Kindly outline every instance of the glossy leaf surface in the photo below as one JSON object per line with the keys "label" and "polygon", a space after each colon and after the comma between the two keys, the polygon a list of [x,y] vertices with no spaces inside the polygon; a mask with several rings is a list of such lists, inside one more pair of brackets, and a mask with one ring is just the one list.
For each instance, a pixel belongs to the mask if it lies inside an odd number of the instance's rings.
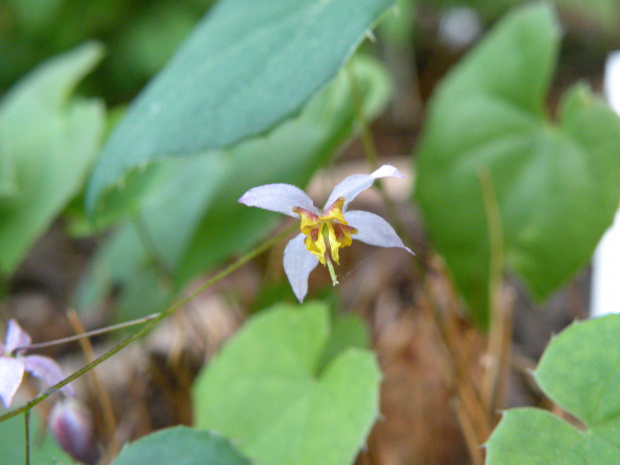
{"label": "glossy leaf surface", "polygon": [[131,106],[126,116],[112,134],[93,173],[87,196],[88,207],[94,208],[101,191],[123,177],[128,170],[168,156],[193,155],[230,146],[244,139],[264,133],[297,112],[334,77],[381,15],[395,0],[298,0],[291,2],[276,0],[220,0],[210,11],[167,66],[150,84]]}

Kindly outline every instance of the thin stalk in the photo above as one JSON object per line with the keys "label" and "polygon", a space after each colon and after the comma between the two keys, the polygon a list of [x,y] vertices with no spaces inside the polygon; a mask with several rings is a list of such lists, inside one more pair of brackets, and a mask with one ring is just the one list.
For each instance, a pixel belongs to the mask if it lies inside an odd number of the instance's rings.
{"label": "thin stalk", "polygon": [[355,115],[360,124],[360,137],[362,141],[365,156],[373,169],[378,169],[378,151],[370,128],[362,107],[362,97],[358,79],[351,62],[346,68],[346,72],[350,83],[352,99]]}
{"label": "thin stalk", "polygon": [[457,417],[463,433],[470,457],[473,465],[483,465],[484,461],[484,455],[483,450],[480,446],[479,434],[476,430],[476,426],[474,421],[472,418],[471,413],[462,403],[458,402],[456,408]]}
{"label": "thin stalk", "polygon": [[65,379],[44,391],[30,401],[18,408],[0,416],[0,422],[14,417],[20,414],[28,411],[61,388],[94,368],[117,353],[128,345],[144,336],[163,320],[174,313],[211,286],[229,275],[274,245],[287,235],[297,229],[299,225],[294,225],[261,244],[236,261],[232,263],[200,286],[193,292],[182,298],[168,308],[164,311],[158,314],[152,319],[147,321],[145,325],[136,332],[105,353]]}
{"label": "thin stalk", "polygon": [[[345,68],[349,79],[354,110],[360,125],[360,135],[362,142],[365,156],[372,169],[375,170],[379,167],[379,160],[378,152],[374,138],[368,122],[364,114],[362,106],[362,95],[357,76],[350,62]],[[398,235],[406,241],[407,237],[404,233],[405,229],[403,224],[396,212],[396,208],[391,198],[389,197],[381,179],[376,179],[376,186],[381,196],[389,217]]]}
{"label": "thin stalk", "polygon": [[486,216],[490,250],[489,279],[489,310],[490,320],[488,350],[489,358],[489,365],[483,377],[482,392],[489,420],[493,422],[497,410],[502,407],[503,399],[505,395],[507,380],[507,375],[506,371],[509,363],[511,322],[509,308],[502,296],[503,292],[504,246],[499,205],[496,193],[488,167],[483,167],[478,170],[478,175],[482,192]]}
{"label": "thin stalk", "polygon": [[71,336],[41,343],[37,343],[19,347],[14,350],[14,353],[45,348],[52,346],[63,344],[80,340],[86,337],[90,337],[122,329],[140,324],[142,324],[154,319],[160,315],[158,312],[141,318],[117,324]]}
{"label": "thin stalk", "polygon": [[30,411],[26,411],[24,415],[25,425],[25,465],[30,465],[30,431],[29,427],[30,419]]}

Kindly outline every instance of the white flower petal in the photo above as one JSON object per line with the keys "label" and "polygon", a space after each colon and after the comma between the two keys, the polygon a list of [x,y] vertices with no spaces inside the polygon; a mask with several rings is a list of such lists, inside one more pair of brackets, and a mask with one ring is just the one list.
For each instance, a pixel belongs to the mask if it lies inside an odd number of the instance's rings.
{"label": "white flower petal", "polygon": [[30,345],[32,341],[30,337],[20,326],[15,319],[9,319],[6,340],[6,344],[5,349],[6,353],[11,354],[16,348]]}
{"label": "white flower petal", "polygon": [[302,302],[307,293],[308,287],[308,278],[310,273],[315,269],[319,262],[318,258],[308,251],[304,243],[305,234],[299,234],[288,243],[284,251],[284,255],[283,260],[284,268],[292,288],[299,301]]}
{"label": "white flower petal", "polygon": [[352,238],[373,246],[388,247],[401,247],[413,255],[415,254],[407,247],[403,243],[396,233],[392,226],[379,216],[366,211],[349,211],[344,213],[344,217],[348,225],[357,229],[359,233],[352,235]]}
{"label": "white flower petal", "polygon": [[[66,378],[66,376],[60,365],[52,359],[48,357],[37,355],[30,355],[19,358],[23,361],[26,370],[34,376],[40,379],[50,386],[54,385]],[[66,394],[72,397],[75,397],[75,392],[70,383],[61,388]]]}
{"label": "white flower petal", "polygon": [[269,184],[253,188],[247,191],[238,201],[248,206],[252,206],[262,208],[268,210],[282,213],[293,217],[298,218],[297,214],[293,212],[293,207],[300,207],[316,214],[320,214],[319,210],[315,207],[311,198],[302,190],[295,186],[287,184]]}
{"label": "white flower petal", "polygon": [[9,407],[15,394],[21,383],[25,369],[24,365],[20,360],[10,357],[0,357],[0,398],[7,409]]}
{"label": "white flower petal", "polygon": [[376,179],[386,177],[391,177],[402,178],[405,176],[397,170],[393,165],[384,165],[369,175],[363,174],[358,174],[350,176],[346,178],[334,188],[327,201],[324,207],[325,210],[330,206],[340,197],[345,197],[344,210],[349,202],[353,200],[357,195],[371,186]]}

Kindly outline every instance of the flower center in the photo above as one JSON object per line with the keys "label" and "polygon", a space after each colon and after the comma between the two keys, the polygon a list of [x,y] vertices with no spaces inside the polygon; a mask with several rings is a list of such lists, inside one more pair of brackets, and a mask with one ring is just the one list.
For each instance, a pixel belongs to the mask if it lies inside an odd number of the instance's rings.
{"label": "flower center", "polygon": [[[358,230],[350,226],[349,227],[343,215],[342,208],[345,200],[344,197],[340,197],[320,216],[306,210],[300,207],[296,207],[292,210],[299,215],[301,219],[301,232],[306,235],[305,244],[308,251],[315,255],[323,265],[327,265],[330,269],[330,274],[334,275],[332,261],[339,265],[339,248],[351,245],[352,241],[351,234],[357,234]],[[334,276],[331,276],[336,283]]]}

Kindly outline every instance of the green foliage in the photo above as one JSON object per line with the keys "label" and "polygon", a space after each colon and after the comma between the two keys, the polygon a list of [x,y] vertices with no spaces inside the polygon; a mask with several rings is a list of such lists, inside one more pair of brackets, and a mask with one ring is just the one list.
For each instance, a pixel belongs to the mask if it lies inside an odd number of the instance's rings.
{"label": "green foliage", "polygon": [[197,380],[194,393],[198,426],[217,431],[235,440],[241,451],[257,463],[276,465],[343,465],[352,463],[378,414],[378,394],[380,375],[374,355],[366,350],[344,347],[329,365],[320,370],[320,362],[330,335],[328,310],[324,305],[312,303],[301,306],[278,306],[254,316],[236,336],[228,342]]}
{"label": "green foliage", "polygon": [[[65,464],[73,463],[73,460],[60,448],[51,434],[45,430],[41,430],[41,418],[34,410],[31,415],[30,424],[30,453],[31,463],[38,465]],[[25,463],[25,424],[23,414],[8,420],[0,422],[0,451],[2,451],[2,463],[7,464],[21,464]],[[37,433],[44,431],[43,435]],[[0,414],[5,412],[0,409]]]}
{"label": "green foliage", "polygon": [[336,314],[331,323],[330,330],[330,336],[323,351],[321,359],[319,363],[319,371],[321,371],[327,366],[345,349],[350,348],[368,349],[371,341],[367,325],[357,314],[347,313],[343,314]]}
{"label": "green foliage", "polygon": [[4,93],[14,82],[39,63],[90,40],[97,39],[106,45],[107,57],[82,87],[89,89],[94,95],[101,96],[111,105],[127,101],[137,92],[154,73],[163,67],[174,51],[211,4],[213,0],[160,0],[156,2],[144,2],[132,0],[83,0],[76,2],[61,0],[6,0],[0,3],[0,16],[2,23],[0,30],[0,55],[2,59],[0,70],[0,94]]}
{"label": "green foliage", "polygon": [[488,442],[487,465],[555,464],[576,465],[587,464],[608,465],[620,463],[620,393],[617,388],[620,382],[620,314],[575,324],[553,339],[543,356],[535,373],[537,382],[551,400],[581,421],[586,427],[582,430],[547,412],[533,408],[508,410]]}
{"label": "green foliage", "polygon": [[210,432],[194,430],[186,427],[179,426],[155,432],[144,437],[124,447],[111,465],[167,465],[171,464],[180,465],[249,465],[249,461],[245,458],[232,446],[228,440]]}
{"label": "green foliage", "polygon": [[485,326],[488,317],[489,249],[486,215],[479,175],[482,169],[488,168],[498,201],[506,260],[538,298],[542,298],[555,290],[588,260],[604,231],[612,222],[620,196],[620,119],[583,85],[576,85],[564,95],[559,106],[557,123],[551,122],[544,112],[544,97],[550,81],[559,43],[559,30],[553,11],[545,4],[523,8],[508,16],[446,79],[434,96],[422,141],[417,151],[419,180],[417,196],[430,232],[439,251],[444,255],[458,285],[478,322]]}
{"label": "green foliage", "polygon": [[[390,92],[386,74],[376,62],[362,57],[355,57],[337,79],[303,109],[299,116],[281,125],[267,135],[243,143],[225,152],[215,152],[198,157],[169,159],[152,166],[166,181],[158,181],[159,188],[150,190],[151,194],[142,197],[138,214],[144,226],[141,237],[134,223],[127,225],[101,249],[81,290],[76,304],[77,308],[92,308],[104,297],[111,286],[122,286],[124,292],[119,308],[120,319],[126,319],[148,314],[165,303],[170,291],[180,287],[197,274],[234,253],[248,248],[268,232],[279,215],[243,206],[236,201],[249,188],[273,182],[285,182],[301,186],[305,185],[314,171],[325,163],[354,130],[357,120],[348,73],[352,73],[358,83],[363,115],[370,120],[384,107]],[[162,280],[162,271],[169,276],[168,287]],[[160,256],[158,264],[154,254]]]}
{"label": "green foliage", "polygon": [[104,127],[105,114],[101,101],[69,98],[76,85],[96,64],[101,58],[103,49],[97,44],[87,44],[41,65],[7,94],[0,108],[0,276],[12,273],[32,244],[83,186],[88,169],[97,152]]}
{"label": "green foliage", "polygon": [[338,0],[330,1],[300,0],[286,4],[273,0],[222,0],[216,4],[167,66],[132,104],[123,120],[112,133],[94,170],[87,193],[87,204],[92,211],[103,189],[120,180],[128,170],[168,156],[197,154],[233,145],[243,139],[263,133],[299,111],[303,105],[332,79],[382,13],[392,4],[394,0]]}
{"label": "green foliage", "polygon": [[415,31],[415,25],[416,9],[418,0],[396,0],[395,8],[391,9],[380,24],[378,29],[380,34],[381,39],[386,41],[391,46],[398,47],[404,45],[411,46]]}

